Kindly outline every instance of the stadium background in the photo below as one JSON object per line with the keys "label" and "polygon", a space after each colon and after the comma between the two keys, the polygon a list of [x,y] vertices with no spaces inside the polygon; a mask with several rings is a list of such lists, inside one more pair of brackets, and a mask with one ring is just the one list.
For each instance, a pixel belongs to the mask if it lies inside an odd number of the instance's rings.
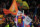
{"label": "stadium background", "polygon": [[[21,10],[21,11],[24,10],[25,11],[24,13],[30,17],[31,17],[31,19],[33,19],[33,22],[35,22],[34,20],[36,20],[37,23],[40,23],[40,0],[22,0],[22,1],[26,1],[28,4],[29,5],[29,9],[25,9],[25,8],[24,9],[23,8],[20,9],[20,8],[18,7],[19,10]],[[6,9],[9,9],[12,3],[12,0],[0,0],[1,3],[0,5],[0,11],[2,10],[2,8],[6,8]],[[0,12],[0,14],[3,14],[3,11],[2,12]],[[35,15],[36,15],[36,19],[35,19]],[[26,12],[26,11],[28,11]],[[20,3],[19,3],[20,4]],[[5,4],[5,5],[4,4]],[[34,16],[34,17],[33,17]]]}

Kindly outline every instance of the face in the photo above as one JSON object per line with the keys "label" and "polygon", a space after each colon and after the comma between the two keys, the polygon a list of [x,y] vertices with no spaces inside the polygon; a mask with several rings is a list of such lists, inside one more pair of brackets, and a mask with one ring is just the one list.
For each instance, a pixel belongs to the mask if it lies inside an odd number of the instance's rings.
{"label": "face", "polygon": [[33,23],[32,22],[32,24],[33,24]]}
{"label": "face", "polygon": [[8,23],[7,22],[7,24],[8,24]]}
{"label": "face", "polygon": [[19,15],[22,16],[22,14]]}
{"label": "face", "polygon": [[36,24],[38,24],[37,22]]}
{"label": "face", "polygon": [[17,17],[20,18],[22,17]]}

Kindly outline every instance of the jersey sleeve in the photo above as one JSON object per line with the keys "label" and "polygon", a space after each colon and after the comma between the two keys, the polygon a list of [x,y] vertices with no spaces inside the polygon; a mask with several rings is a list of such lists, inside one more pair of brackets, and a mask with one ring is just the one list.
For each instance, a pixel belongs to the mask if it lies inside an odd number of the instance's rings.
{"label": "jersey sleeve", "polygon": [[15,17],[18,19],[18,16]]}

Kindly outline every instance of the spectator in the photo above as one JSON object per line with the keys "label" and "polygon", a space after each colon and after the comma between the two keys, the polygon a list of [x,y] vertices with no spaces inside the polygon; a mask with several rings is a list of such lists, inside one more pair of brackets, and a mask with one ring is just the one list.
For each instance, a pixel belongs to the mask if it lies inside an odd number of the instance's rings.
{"label": "spectator", "polygon": [[40,23],[39,21],[38,27],[40,27]]}
{"label": "spectator", "polygon": [[4,23],[3,22],[2,27],[5,27],[6,23]]}
{"label": "spectator", "polygon": [[5,27],[9,27],[9,23],[7,23]]}
{"label": "spectator", "polygon": [[34,27],[33,22],[31,27]]}
{"label": "spectator", "polygon": [[38,27],[38,23],[36,23],[38,22],[34,23],[34,27]]}
{"label": "spectator", "polygon": [[7,9],[6,8],[6,4],[4,3],[3,3],[3,8]]}
{"label": "spectator", "polygon": [[32,23],[28,24],[30,25],[30,27],[32,26]]}

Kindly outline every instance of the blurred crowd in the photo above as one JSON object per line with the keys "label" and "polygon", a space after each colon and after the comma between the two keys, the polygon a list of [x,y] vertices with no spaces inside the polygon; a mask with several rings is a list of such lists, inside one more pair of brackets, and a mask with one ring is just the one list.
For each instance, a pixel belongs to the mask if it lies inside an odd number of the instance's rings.
{"label": "blurred crowd", "polygon": [[[29,16],[32,20],[32,21],[29,25],[32,27],[32,25],[35,27],[40,27],[40,0],[22,0],[25,1],[28,3],[29,7],[29,9],[24,9],[26,8],[23,9],[17,8],[22,11],[22,10],[26,11],[24,13]],[[3,12],[3,8],[8,9],[9,9],[11,4],[12,4],[12,0],[0,0],[1,1],[0,8],[0,14],[3,14],[5,16]],[[16,26],[15,21],[14,22],[15,17],[14,15],[14,17],[11,15],[7,15],[5,21],[4,25],[3,26],[3,27],[8,24],[10,24],[10,27],[14,26],[12,25]],[[37,12],[35,15],[35,11]],[[19,2],[18,4],[20,4]],[[36,10],[37,10],[38,11],[36,11]],[[10,19],[9,20],[9,18],[10,18]],[[5,23],[6,23],[6,24],[5,25]],[[0,25],[0,27],[1,27],[1,26]],[[13,18],[14,18],[14,19],[13,19]]]}
{"label": "blurred crowd", "polygon": [[[3,15],[2,19],[2,21],[0,16],[0,27],[17,27],[15,21],[15,17],[17,17],[10,14],[7,15]],[[1,15],[2,15],[2,14],[1,13]],[[3,19],[3,17],[4,17],[4,18]]]}

